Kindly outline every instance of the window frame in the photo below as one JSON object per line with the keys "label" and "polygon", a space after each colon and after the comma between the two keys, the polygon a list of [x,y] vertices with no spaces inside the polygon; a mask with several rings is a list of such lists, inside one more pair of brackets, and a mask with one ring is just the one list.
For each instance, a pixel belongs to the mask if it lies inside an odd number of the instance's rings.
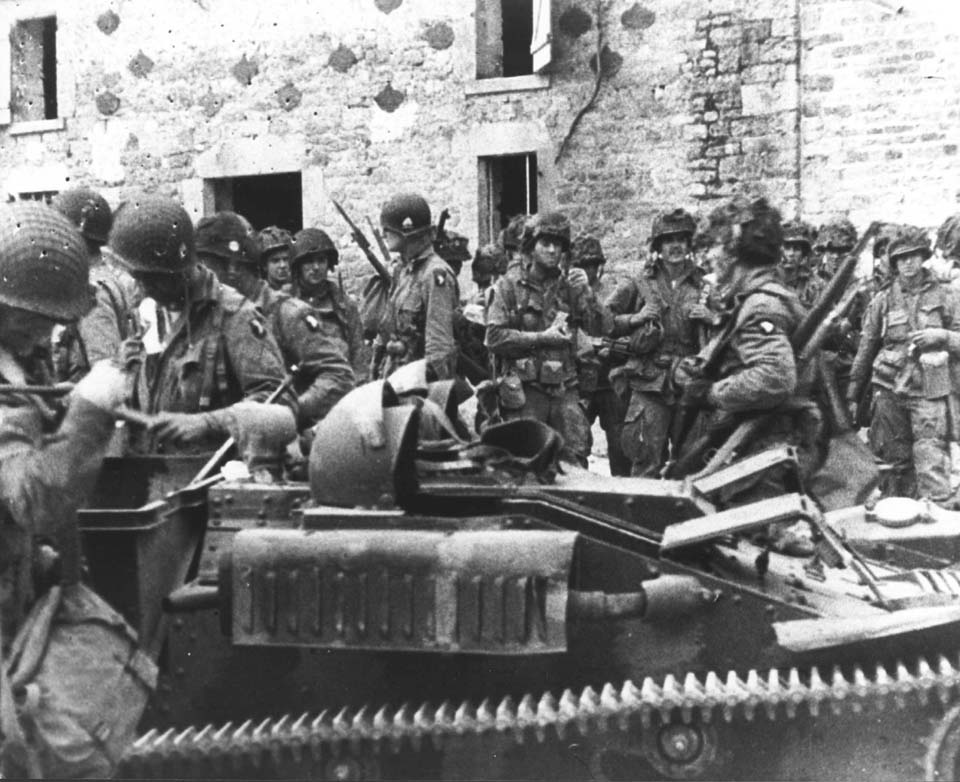
{"label": "window frame", "polygon": [[[532,0],[531,7],[533,32],[530,45],[530,52],[533,57],[533,68],[530,74],[511,76],[498,76],[478,77],[477,72],[479,56],[479,46],[478,25],[481,18],[488,22],[491,15],[482,9],[480,5],[495,2],[502,3],[510,0],[476,0],[474,22],[471,28],[473,39],[470,43],[473,57],[470,63],[471,75],[465,86],[465,96],[484,95],[516,91],[529,91],[549,88],[551,81],[549,75],[540,72],[550,64],[552,57],[552,0]],[[544,19],[550,20],[545,34],[543,31]],[[502,13],[499,13],[499,22],[502,27]],[[538,31],[540,40],[538,46]]]}

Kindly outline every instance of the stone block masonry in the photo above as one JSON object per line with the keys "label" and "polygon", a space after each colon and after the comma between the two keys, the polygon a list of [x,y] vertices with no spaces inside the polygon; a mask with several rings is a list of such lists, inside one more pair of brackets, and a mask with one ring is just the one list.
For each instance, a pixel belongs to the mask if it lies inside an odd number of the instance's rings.
{"label": "stone block masonry", "polygon": [[[142,187],[182,197],[198,216],[210,208],[209,183],[219,178],[301,171],[305,222],[328,229],[341,249],[344,284],[355,291],[369,269],[327,200],[336,196],[355,215],[377,217],[381,204],[397,189],[419,189],[438,212],[451,209],[450,229],[466,234],[474,250],[478,233],[480,156],[536,152],[540,204],[568,211],[576,227],[600,236],[614,277],[635,269],[655,213],[680,206],[703,213],[734,192],[765,193],[791,218],[799,212],[816,222],[846,210],[861,228],[874,217],[933,225],[959,207],[960,4],[913,0],[900,4],[839,0],[553,0],[553,58],[543,81],[495,90],[478,89],[477,23],[499,0],[334,0],[310,3],[299,0],[166,0],[162,3],[64,0],[57,5],[57,51],[69,68],[59,86],[64,128],[28,133],[0,127],[0,177],[12,192],[82,183],[102,189],[114,203]],[[594,91],[598,65],[602,76],[597,98],[555,161],[573,120]],[[15,12],[23,18],[50,13],[51,0],[21,0]],[[597,63],[597,31],[602,30],[604,50]]]}

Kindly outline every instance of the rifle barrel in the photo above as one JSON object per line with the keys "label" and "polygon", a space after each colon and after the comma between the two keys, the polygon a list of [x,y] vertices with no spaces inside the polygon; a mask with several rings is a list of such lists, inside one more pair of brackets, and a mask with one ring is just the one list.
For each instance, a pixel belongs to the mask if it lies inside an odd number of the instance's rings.
{"label": "rifle barrel", "polygon": [[369,241],[360,229],[349,216],[337,200],[330,198],[333,204],[339,213],[351,229],[354,241],[362,251],[378,275],[385,283],[389,285],[391,281],[391,277],[390,273],[371,250]]}

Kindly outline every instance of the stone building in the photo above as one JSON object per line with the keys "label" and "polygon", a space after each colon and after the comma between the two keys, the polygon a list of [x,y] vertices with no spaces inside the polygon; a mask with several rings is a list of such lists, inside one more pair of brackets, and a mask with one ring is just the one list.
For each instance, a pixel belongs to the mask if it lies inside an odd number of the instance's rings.
{"label": "stone building", "polygon": [[489,241],[512,213],[557,207],[602,238],[614,271],[636,258],[655,212],[669,205],[701,210],[735,190],[766,191],[789,216],[799,212],[815,222],[842,211],[862,226],[874,217],[934,224],[957,208],[960,174],[958,121],[960,82],[959,12],[940,0],[350,0],[0,0],[0,14],[12,33],[0,39],[0,181],[11,198],[43,197],[76,183],[99,187],[113,203],[140,188],[177,194],[197,218],[218,208],[236,208],[257,224],[318,225],[330,231],[344,251],[344,281],[352,287],[366,268],[328,199],[337,197],[355,216],[377,218],[380,204],[396,189],[416,189],[453,214],[449,226],[476,241]]}

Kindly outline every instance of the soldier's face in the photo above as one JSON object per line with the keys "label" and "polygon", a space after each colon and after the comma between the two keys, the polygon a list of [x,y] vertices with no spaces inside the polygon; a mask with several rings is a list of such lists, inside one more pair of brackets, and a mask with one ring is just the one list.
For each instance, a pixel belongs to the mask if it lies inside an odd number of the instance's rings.
{"label": "soldier's face", "polygon": [[785,242],[782,247],[782,254],[783,266],[790,269],[794,269],[798,268],[803,264],[805,252],[805,244],[798,242]]}
{"label": "soldier's face", "polygon": [[388,250],[392,252],[400,252],[403,248],[405,236],[386,227],[382,227],[384,242]]}
{"label": "soldier's face", "polygon": [[661,257],[665,262],[675,264],[682,263],[685,259],[689,252],[689,241],[684,234],[671,234],[660,238],[660,253]]}
{"label": "soldier's face", "polygon": [[823,267],[829,274],[833,274],[836,270],[840,260],[847,250],[829,247],[823,253],[821,263]]}
{"label": "soldier's face", "polygon": [[273,285],[279,286],[288,283],[290,279],[289,254],[287,250],[283,249],[274,252],[267,258],[266,268],[268,281]]}
{"label": "soldier's face", "polygon": [[559,239],[555,237],[545,235],[538,238],[534,245],[532,253],[534,261],[543,268],[550,271],[559,270],[564,252],[564,243]]}
{"label": "soldier's face", "polygon": [[184,306],[186,298],[187,279],[185,275],[177,273],[153,272],[138,272],[133,275],[140,284],[146,296],[153,299],[163,306],[174,308],[180,308]]}
{"label": "soldier's face", "polygon": [[310,257],[301,264],[300,269],[301,281],[308,286],[315,286],[319,285],[326,280],[329,267],[329,262],[324,258],[320,256]]}
{"label": "soldier's face", "polygon": [[245,295],[250,295],[252,285],[256,283],[258,278],[253,269],[252,265],[244,263],[233,258],[228,259],[217,256],[201,254],[200,258],[207,267],[211,269],[221,282],[234,288]]}
{"label": "soldier's face", "polygon": [[924,257],[922,252],[912,252],[911,253],[896,256],[896,262],[898,274],[903,278],[909,280],[915,279],[921,274]]}
{"label": "soldier's face", "polygon": [[17,308],[5,306],[0,308],[0,342],[14,353],[21,356],[27,356],[49,340],[56,321],[37,313]]}

